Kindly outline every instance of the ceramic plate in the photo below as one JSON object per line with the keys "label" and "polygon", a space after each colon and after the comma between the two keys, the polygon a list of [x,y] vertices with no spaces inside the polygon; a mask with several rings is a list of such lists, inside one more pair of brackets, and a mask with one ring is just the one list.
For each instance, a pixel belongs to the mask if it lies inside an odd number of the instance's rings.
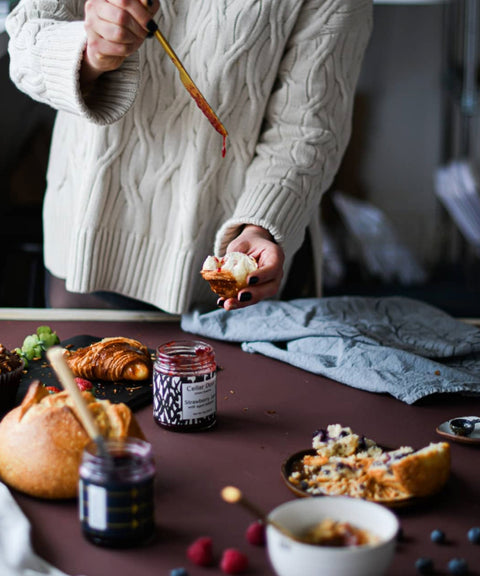
{"label": "ceramic plate", "polygon": [[478,416],[458,416],[450,420],[446,421],[441,424],[436,428],[436,432],[440,435],[445,437],[452,441],[468,444],[480,444],[480,422],[475,423],[475,428],[471,435],[467,436],[463,436],[456,434],[454,434],[450,427],[450,421],[458,418],[471,419],[478,419]]}
{"label": "ceramic plate", "polygon": [[[303,457],[307,455],[313,455],[317,452],[313,449],[306,449],[295,453],[288,457],[283,463],[281,469],[281,474],[284,481],[288,488],[298,497],[312,497],[323,496],[320,494],[316,494],[314,495],[300,488],[296,485],[290,482],[289,477],[301,464]],[[425,498],[412,497],[399,500],[386,500],[381,502],[375,501],[375,502],[380,503],[390,508],[399,508],[409,506],[416,504],[420,501],[425,500]]]}

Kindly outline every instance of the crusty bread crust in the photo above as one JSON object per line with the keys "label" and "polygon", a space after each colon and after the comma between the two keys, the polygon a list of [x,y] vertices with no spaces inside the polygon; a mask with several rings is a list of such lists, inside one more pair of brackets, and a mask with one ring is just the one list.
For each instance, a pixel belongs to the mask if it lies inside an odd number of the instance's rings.
{"label": "crusty bread crust", "polygon": [[[50,394],[39,381],[33,381],[21,405],[9,412],[0,423],[0,478],[11,487],[36,497],[51,499],[73,498],[77,495],[78,485],[78,472],[84,448],[91,441],[81,423],[68,392]],[[90,392],[82,392],[102,435],[108,438],[121,438],[130,436],[146,439],[129,407],[124,404],[113,404],[106,400],[97,400]]]}
{"label": "crusty bread crust", "polygon": [[237,298],[239,291],[247,286],[247,279],[250,273],[258,268],[258,262],[251,256],[241,252],[229,252],[222,257],[208,256],[204,262],[202,269],[200,272],[203,278],[209,282],[211,290],[220,297],[225,299],[232,298]]}
{"label": "crusty bread crust", "polygon": [[395,477],[398,484],[403,487],[405,491],[419,497],[436,493],[444,486],[448,479],[450,474],[450,445],[444,441],[424,448],[405,457],[391,465],[392,472]]}
{"label": "crusty bread crust", "polygon": [[239,291],[247,284],[239,284],[233,275],[230,271],[214,270],[202,270],[201,273],[203,278],[209,282],[211,290],[220,297],[227,299],[228,298],[236,298]]}

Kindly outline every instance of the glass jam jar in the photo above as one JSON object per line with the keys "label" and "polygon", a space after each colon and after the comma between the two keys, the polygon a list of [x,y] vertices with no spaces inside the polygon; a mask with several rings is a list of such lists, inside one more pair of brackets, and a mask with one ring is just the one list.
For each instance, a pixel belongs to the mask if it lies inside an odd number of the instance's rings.
{"label": "glass jam jar", "polygon": [[99,451],[97,444],[92,441],[84,450],[79,472],[79,514],[83,534],[90,541],[97,545],[109,547],[130,547],[144,543],[153,536],[155,526],[154,519],[154,484],[155,468],[150,443],[136,438],[105,440],[106,454]]}
{"label": "glass jam jar", "polygon": [[157,424],[174,431],[198,431],[213,427],[216,423],[216,365],[214,351],[211,346],[201,341],[191,341],[185,340],[168,342],[158,347],[154,365],[153,384],[153,415]]}

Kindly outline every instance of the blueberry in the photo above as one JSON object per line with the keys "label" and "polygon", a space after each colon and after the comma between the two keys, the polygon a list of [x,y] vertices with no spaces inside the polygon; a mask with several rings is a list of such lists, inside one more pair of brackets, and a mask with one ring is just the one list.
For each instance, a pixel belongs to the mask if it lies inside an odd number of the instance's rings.
{"label": "blueberry", "polygon": [[436,529],[431,532],[431,533],[430,537],[432,542],[439,544],[443,544],[444,543],[446,539],[445,534],[442,530]]}
{"label": "blueberry", "polygon": [[171,569],[170,576],[188,576],[188,573],[186,569],[182,567],[179,568]]}
{"label": "blueberry", "polygon": [[364,451],[368,449],[367,441],[366,440],[365,436],[363,436],[359,439],[358,444],[358,450],[360,451]]}
{"label": "blueberry", "polygon": [[467,535],[470,542],[476,544],[480,544],[480,527],[473,527],[468,531]]}
{"label": "blueberry", "polygon": [[323,442],[324,441],[326,440],[327,435],[326,430],[322,429],[318,429],[313,433],[313,437],[317,437],[318,436],[319,441]]}
{"label": "blueberry", "polygon": [[417,559],[415,563],[415,567],[418,573],[424,575],[434,574],[433,573],[434,565],[432,559],[427,557],[422,557]]}
{"label": "blueberry", "polygon": [[448,569],[449,573],[460,576],[468,574],[468,566],[466,561],[462,558],[454,558],[449,561],[448,565]]}

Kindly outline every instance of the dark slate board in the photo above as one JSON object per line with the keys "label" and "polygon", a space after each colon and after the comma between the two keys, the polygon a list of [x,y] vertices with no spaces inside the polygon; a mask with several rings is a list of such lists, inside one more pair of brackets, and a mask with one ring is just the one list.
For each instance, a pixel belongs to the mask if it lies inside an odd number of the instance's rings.
{"label": "dark slate board", "polygon": [[[122,381],[116,382],[92,381],[93,387],[92,393],[99,399],[107,399],[114,403],[125,403],[134,411],[153,403],[152,379],[139,382]],[[47,386],[55,386],[62,388],[47,360],[43,356],[42,359],[30,362],[28,369],[21,380],[17,397],[17,405],[21,402],[31,382],[38,379]],[[70,349],[75,349],[87,346],[101,339],[88,335],[79,335],[63,341],[59,344]]]}

